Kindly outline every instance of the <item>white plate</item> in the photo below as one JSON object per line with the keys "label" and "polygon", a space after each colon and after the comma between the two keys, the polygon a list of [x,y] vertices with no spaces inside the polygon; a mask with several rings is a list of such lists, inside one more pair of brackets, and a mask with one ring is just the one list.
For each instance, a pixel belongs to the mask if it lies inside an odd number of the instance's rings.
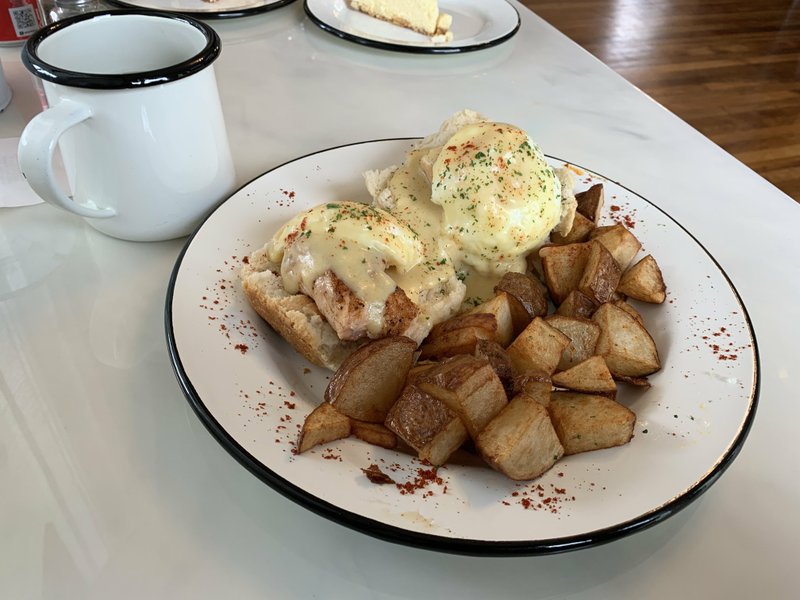
{"label": "white plate", "polygon": [[505,0],[439,0],[440,11],[453,16],[452,30],[453,40],[446,43],[433,43],[429,36],[374,18],[350,8],[347,0],[305,0],[304,7],[307,15],[320,28],[348,41],[387,50],[417,53],[452,53],[478,50],[498,45],[512,37],[520,27],[520,16],[514,7]]}
{"label": "white plate", "polygon": [[243,258],[270,238],[277,228],[300,210],[328,200],[369,200],[359,174],[366,169],[399,163],[410,140],[385,140],[346,145],[297,159],[268,172],[242,188],[213,212],[188,242],[176,265],[169,287],[166,310],[167,339],[177,377],[194,410],[216,439],[256,476],[301,505],[352,528],[392,541],[451,552],[482,554],[531,554],[561,551],[601,543],[638,531],[677,512],[710,486],[737,455],[753,420],[758,395],[758,359],[754,335],[745,309],[730,281],[700,243],[658,207],[618,184],[584,171],[578,189],[597,181],[605,182],[607,223],[613,217],[634,220],[634,232],[659,262],[670,290],[663,306],[638,306],[660,350],[664,369],[651,377],[651,390],[622,389],[618,398],[638,415],[634,439],[626,446],[567,457],[534,483],[515,483],[488,468],[466,464],[445,466],[438,471],[442,481],[404,495],[396,485],[372,485],[360,470],[376,463],[400,484],[413,481],[422,465],[414,458],[348,438],[298,455],[292,453],[302,419],[322,400],[328,373],[305,362],[253,312],[236,282]]}
{"label": "white plate", "polygon": [[276,9],[291,3],[296,0],[217,0],[213,3],[202,0],[107,0],[114,5],[127,8],[143,8],[162,11],[179,13],[202,18],[225,18],[247,16]]}

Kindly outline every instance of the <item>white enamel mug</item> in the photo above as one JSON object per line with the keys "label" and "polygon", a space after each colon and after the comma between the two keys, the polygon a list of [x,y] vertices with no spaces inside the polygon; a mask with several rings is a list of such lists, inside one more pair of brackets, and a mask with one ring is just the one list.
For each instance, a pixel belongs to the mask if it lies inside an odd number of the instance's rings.
{"label": "white enamel mug", "polygon": [[[207,213],[234,190],[235,175],[212,64],[221,52],[221,41],[209,25],[186,16],[148,11],[129,10],[94,13],[60,21],[40,29],[25,44],[21,61],[42,81],[50,108],[33,118],[21,136],[18,153],[21,170],[34,191],[47,202],[82,216],[94,228],[113,237],[137,241],[166,240],[190,234]],[[62,190],[52,172],[55,149],[60,150],[72,196]]]}

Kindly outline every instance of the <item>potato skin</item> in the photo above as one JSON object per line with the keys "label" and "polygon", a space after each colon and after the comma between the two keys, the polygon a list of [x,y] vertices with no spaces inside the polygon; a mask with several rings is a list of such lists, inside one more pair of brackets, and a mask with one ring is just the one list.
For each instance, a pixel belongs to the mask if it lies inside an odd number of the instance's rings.
{"label": "potato skin", "polygon": [[564,454],[568,455],[622,445],[630,441],[637,416],[626,407],[605,396],[599,395],[568,392],[553,392],[548,409],[553,426],[564,449]]}
{"label": "potato skin", "polygon": [[600,305],[591,318],[602,328],[597,342],[595,352],[604,358],[613,376],[643,377],[658,371],[661,366],[656,345],[649,333],[629,312],[611,303]]}
{"label": "potato skin", "polygon": [[385,426],[396,434],[411,447],[418,451],[434,439],[437,434],[442,430],[454,419],[459,418],[447,405],[414,386],[407,386],[386,417]]}
{"label": "potato skin", "polygon": [[367,422],[382,423],[391,407],[401,392],[412,364],[416,343],[409,338],[401,336],[384,338],[367,343],[346,358],[331,378],[325,392],[325,400],[334,406],[342,413],[352,418]]}
{"label": "potato skin", "polygon": [[310,413],[306,418],[303,425],[298,443],[298,453],[302,453],[315,446],[347,437],[351,434],[351,423],[349,418],[338,411],[330,404],[323,402]]}
{"label": "potato skin", "polygon": [[531,323],[512,343],[507,350],[515,374],[520,375],[532,373],[549,376],[555,371],[561,359],[563,352],[570,343],[570,338],[540,317],[536,317]]}
{"label": "potato skin", "polygon": [[522,394],[514,397],[508,405],[485,427],[476,440],[476,446],[484,459],[494,469],[501,472],[511,479],[520,481],[535,479],[551,468],[564,455],[564,449],[555,431],[548,415],[548,411],[539,401]]}
{"label": "potato skin", "polygon": [[469,437],[468,431],[456,413],[443,402],[409,384],[387,415],[385,426],[411,447],[417,451],[420,459],[437,466],[444,464],[447,460]]}

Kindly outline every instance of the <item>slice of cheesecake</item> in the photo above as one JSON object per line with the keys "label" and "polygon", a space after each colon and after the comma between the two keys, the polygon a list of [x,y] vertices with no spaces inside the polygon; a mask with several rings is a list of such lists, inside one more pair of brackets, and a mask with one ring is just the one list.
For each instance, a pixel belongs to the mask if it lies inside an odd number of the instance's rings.
{"label": "slice of cheesecake", "polygon": [[444,36],[451,39],[450,26],[452,22],[452,16],[439,12],[437,0],[350,0],[350,6],[354,9],[379,19],[431,36]]}

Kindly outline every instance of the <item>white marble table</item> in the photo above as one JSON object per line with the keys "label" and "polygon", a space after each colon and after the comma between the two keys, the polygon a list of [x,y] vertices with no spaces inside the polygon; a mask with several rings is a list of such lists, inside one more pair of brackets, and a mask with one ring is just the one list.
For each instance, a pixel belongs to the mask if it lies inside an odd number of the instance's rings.
{"label": "white marble table", "polygon": [[[310,24],[298,2],[271,13],[215,24],[225,44],[216,69],[239,178],[242,183],[293,157],[350,141],[427,134],[447,115],[466,106],[527,128],[549,154],[568,158],[624,183],[661,206],[702,241],[734,281],[753,319],[762,359],[761,401],[755,424],[741,454],[719,481],[691,506],[657,526],[601,547],[545,557],[477,558],[434,553],[379,541],[314,515],[284,498],[248,473],[206,432],[182,396],[170,366],[164,339],[163,310],[168,277],[184,240],[141,245],[106,238],[76,218],[45,205],[0,210],[0,597],[12,599],[165,598],[585,598],[796,598],[800,544],[800,480],[795,442],[800,413],[800,373],[796,340],[800,337],[800,206],[521,6],[522,28],[513,40],[495,49],[457,56],[412,56],[367,49],[339,40]],[[18,60],[19,48],[3,48],[0,56],[16,97],[0,118],[0,137],[17,137],[37,106],[31,82]]]}

